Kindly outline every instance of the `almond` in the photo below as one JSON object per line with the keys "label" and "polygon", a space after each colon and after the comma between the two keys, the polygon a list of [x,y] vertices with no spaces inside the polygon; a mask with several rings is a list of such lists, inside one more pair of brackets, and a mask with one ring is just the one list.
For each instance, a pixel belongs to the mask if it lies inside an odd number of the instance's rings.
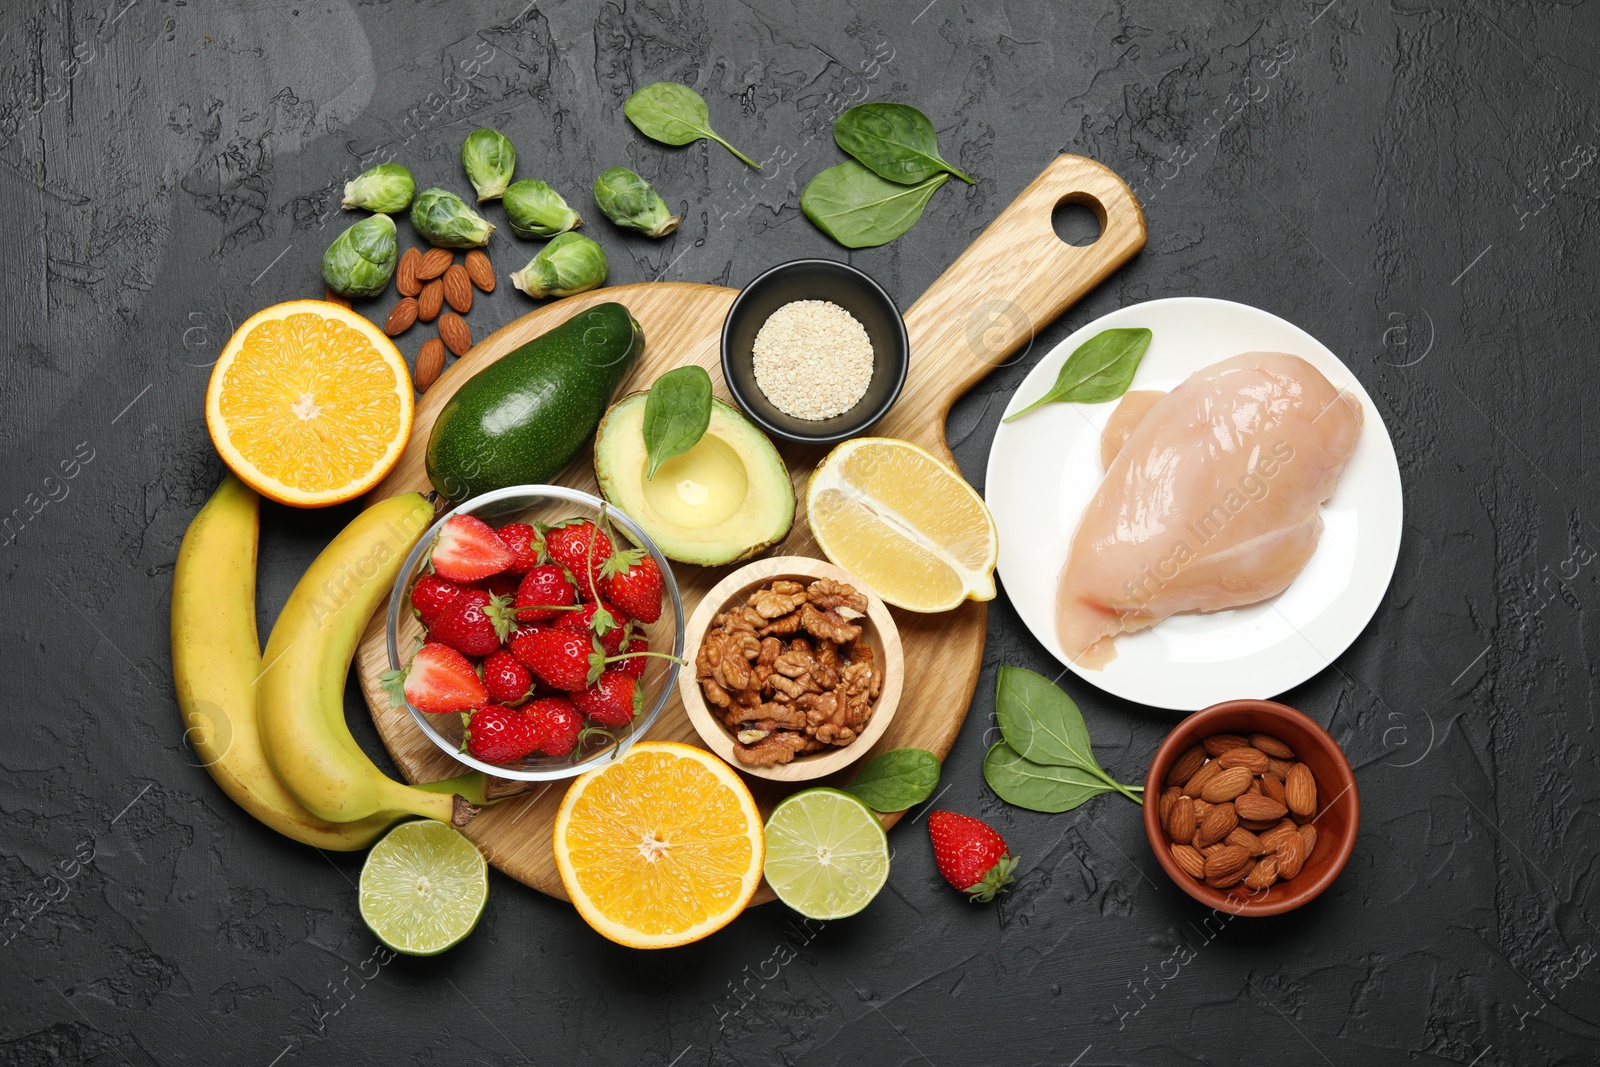
{"label": "almond", "polygon": [[1174,786],[1168,788],[1161,793],[1158,799],[1158,820],[1165,830],[1168,823],[1168,816],[1174,803],[1181,794],[1181,790]]}
{"label": "almond", "polygon": [[1256,775],[1267,773],[1268,768],[1268,756],[1258,749],[1248,746],[1239,746],[1227,750],[1216,759],[1223,768],[1244,767]]}
{"label": "almond", "polygon": [[1300,873],[1307,854],[1305,839],[1298,833],[1285,835],[1277,846],[1276,853],[1279,876],[1286,880],[1292,879]]}
{"label": "almond", "polygon": [[461,317],[454,312],[447,312],[440,317],[438,324],[439,334],[446,347],[458,357],[466,355],[472,347],[472,339],[469,327]]}
{"label": "almond", "polygon": [[1298,832],[1305,844],[1306,857],[1308,860],[1314,851],[1318,838],[1318,834],[1315,827],[1309,824],[1300,827]]}
{"label": "almond", "polygon": [[1237,813],[1241,819],[1256,820],[1278,820],[1286,814],[1286,805],[1267,797],[1248,793],[1238,797],[1234,802]]}
{"label": "almond", "polygon": [[351,308],[352,304],[350,299],[334,291],[330,287],[325,287],[325,293],[324,297],[325,301],[339,305],[345,308]]}
{"label": "almond", "polygon": [[1260,780],[1262,788],[1262,794],[1287,806],[1286,801],[1284,783],[1278,778],[1270,773],[1263,776]]}
{"label": "almond", "polygon": [[439,248],[432,248],[422,255],[417,267],[417,279],[424,281],[438,278],[453,264],[453,254],[449,249]]}
{"label": "almond", "polygon": [[401,335],[414,324],[418,317],[418,302],[412,297],[403,297],[392,309],[383,328],[385,333],[392,337]]}
{"label": "almond", "polygon": [[1202,744],[1206,752],[1214,758],[1233,748],[1249,745],[1248,741],[1244,736],[1233,734],[1216,734],[1204,739]]}
{"label": "almond", "polygon": [[1282,819],[1274,826],[1258,833],[1264,845],[1271,851],[1275,851],[1278,845],[1286,835],[1297,834],[1298,829],[1291,819]]}
{"label": "almond", "polygon": [[483,292],[490,293],[495,289],[496,281],[492,265],[485,252],[480,249],[472,249],[465,255],[465,269],[473,284]]}
{"label": "almond", "polygon": [[1258,776],[1252,779],[1245,795],[1254,795],[1258,796],[1262,795],[1261,779]]}
{"label": "almond", "polygon": [[431,322],[438,316],[443,306],[443,283],[435,279],[423,285],[417,299],[419,306],[419,318],[425,322]]}
{"label": "almond", "polygon": [[1248,740],[1251,745],[1268,756],[1286,760],[1294,760],[1294,753],[1291,748],[1276,738],[1264,733],[1249,734]]}
{"label": "almond", "polygon": [[1236,827],[1225,837],[1225,843],[1245,848],[1253,856],[1260,856],[1270,851],[1254,833],[1242,827]]}
{"label": "almond", "polygon": [[1205,762],[1207,757],[1202,746],[1197,744],[1182,753],[1173,763],[1166,777],[1167,783],[1180,785],[1188,781]]}
{"label": "almond", "polygon": [[1193,797],[1201,796],[1205,785],[1224,770],[1214,762],[1208,762],[1192,775],[1183,785],[1183,792]]}
{"label": "almond", "polygon": [[465,267],[459,264],[452,264],[442,277],[444,297],[452,309],[459,313],[464,314],[470,311],[473,300],[473,286]]}
{"label": "almond", "polygon": [[1214,806],[1216,806],[1200,798],[1191,798],[1194,805],[1196,817],[1197,821],[1202,821]]}
{"label": "almond", "polygon": [[1226,888],[1238,883],[1251,868],[1252,859],[1245,849],[1235,846],[1226,846],[1206,857],[1204,871],[1206,883],[1214,888]]}
{"label": "almond", "polygon": [[1211,855],[1220,850],[1227,847],[1224,843],[1219,841],[1198,849],[1203,857],[1207,858]]}
{"label": "almond", "polygon": [[1315,780],[1308,767],[1297,762],[1290,770],[1285,780],[1285,802],[1288,810],[1299,816],[1309,816],[1315,810],[1317,801],[1317,792]]}
{"label": "almond", "polygon": [[1224,840],[1237,825],[1237,817],[1234,807],[1230,804],[1219,804],[1211,809],[1196,830],[1192,842],[1196,847],[1201,848]]}
{"label": "almond", "polygon": [[418,274],[422,259],[422,254],[416,247],[406,249],[401,256],[396,271],[396,287],[401,296],[414,297],[420,293],[421,285]]}
{"label": "almond", "polygon": [[1271,886],[1278,879],[1278,862],[1276,856],[1267,856],[1257,861],[1244,880],[1244,884],[1250,889],[1258,891],[1263,890]]}
{"label": "almond", "polygon": [[1251,832],[1259,834],[1274,828],[1278,820],[1270,820],[1240,819],[1239,824]]}
{"label": "almond", "polygon": [[1203,879],[1205,858],[1195,849],[1191,846],[1186,844],[1170,844],[1170,850],[1171,854],[1176,863],[1189,875],[1197,880]]}
{"label": "almond", "polygon": [[446,352],[442,341],[436,338],[430,338],[422,346],[417,357],[414,374],[414,382],[418,391],[425,391],[437,380],[444,366]]}
{"label": "almond", "polygon": [[1276,776],[1281,780],[1285,780],[1289,771],[1294,764],[1293,761],[1282,759],[1275,757],[1269,757],[1268,766],[1268,772]]}
{"label": "almond", "polygon": [[1238,767],[1223,770],[1206,782],[1201,791],[1202,798],[1213,803],[1220,803],[1232,800],[1246,792],[1253,777],[1247,769]]}
{"label": "almond", "polygon": [[1168,836],[1174,842],[1188,842],[1194,838],[1197,828],[1197,823],[1192,799],[1186,796],[1180,796],[1175,802],[1169,815]]}

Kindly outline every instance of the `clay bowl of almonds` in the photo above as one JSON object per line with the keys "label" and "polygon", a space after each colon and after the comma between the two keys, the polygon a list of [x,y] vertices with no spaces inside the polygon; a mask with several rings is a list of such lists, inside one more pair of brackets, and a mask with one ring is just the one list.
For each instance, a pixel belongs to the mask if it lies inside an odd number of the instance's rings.
{"label": "clay bowl of almonds", "polygon": [[687,714],[706,746],[736,769],[756,777],[783,782],[806,781],[836,772],[865,755],[889,727],[901,694],[904,669],[902,645],[895,625],[883,601],[847,572],[818,558],[791,556],[759,560],[733,572],[708,592],[685,626],[686,665],[677,679]]}
{"label": "clay bowl of almonds", "polygon": [[1320,895],[1337,877],[1352,852],[1359,824],[1359,803],[1354,775],[1341,749],[1315,721],[1288,706],[1271,701],[1246,699],[1219,703],[1187,717],[1163,742],[1151,763],[1145,785],[1143,818],[1147,837],[1159,863],[1179,887],[1206,906],[1240,915],[1275,915],[1295,909]]}

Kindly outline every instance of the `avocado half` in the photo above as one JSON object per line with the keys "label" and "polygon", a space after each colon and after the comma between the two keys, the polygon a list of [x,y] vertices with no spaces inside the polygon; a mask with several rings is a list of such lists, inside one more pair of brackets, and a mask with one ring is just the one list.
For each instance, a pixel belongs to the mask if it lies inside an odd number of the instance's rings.
{"label": "avocado half", "polygon": [[797,501],[787,467],[768,437],[732,406],[714,398],[708,429],[692,449],[663,463],[652,480],[646,478],[648,457],[642,433],[647,393],[637,391],[610,407],[600,424],[594,446],[595,473],[603,496],[644,527],[666,558],[707,567],[746,559],[784,538],[792,526]]}

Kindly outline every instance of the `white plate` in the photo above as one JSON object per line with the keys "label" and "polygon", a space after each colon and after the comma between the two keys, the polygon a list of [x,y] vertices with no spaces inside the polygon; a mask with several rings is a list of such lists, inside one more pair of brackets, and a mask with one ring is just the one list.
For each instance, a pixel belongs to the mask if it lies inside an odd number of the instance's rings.
{"label": "white plate", "polygon": [[1147,326],[1155,335],[1129,389],[1170,390],[1199,369],[1242,352],[1281,351],[1300,356],[1361,401],[1365,417],[1361,434],[1332,498],[1321,508],[1325,528],[1314,555],[1290,587],[1273,600],[1235,610],[1174,616],[1145,631],[1115,638],[1116,658],[1101,670],[1081,668],[1068,658],[1056,637],[1055,604],[1058,579],[1079,519],[1102,480],[1100,434],[1116,405],[1049,404],[1010,424],[1000,424],[989,453],[985,496],[999,529],[999,573],[1007,594],[1036,638],[1071,671],[1107,692],[1146,705],[1188,712],[1234,698],[1270,698],[1316,675],[1342,653],[1369,623],[1391,581],[1403,529],[1401,483],[1394,449],[1381,415],[1360,383],[1333,353],[1303,330],[1267,312],[1242,304],[1208,298],[1174,298],[1122,308],[1080,328],[1044,357],[1019,387],[1005,414],[1019,410],[1050,389],[1065,358],[1103,329]]}

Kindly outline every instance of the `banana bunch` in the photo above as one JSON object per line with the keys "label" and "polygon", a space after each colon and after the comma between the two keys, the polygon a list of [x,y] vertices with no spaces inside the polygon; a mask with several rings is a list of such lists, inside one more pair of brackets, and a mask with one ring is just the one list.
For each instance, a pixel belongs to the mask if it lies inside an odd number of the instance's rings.
{"label": "banana bunch", "polygon": [[259,514],[259,496],[230,473],[189,527],[179,552],[173,578],[171,629],[174,681],[190,744],[224,792],[257,819],[286,836],[321,849],[351,851],[367,848],[398,819],[414,814],[462,825],[487,801],[485,775],[475,773],[424,786],[408,786],[387,777],[355,744],[344,718],[343,689],[350,662],[370,616],[387,595],[406,554],[431,521],[432,507],[415,492],[382,502],[358,516],[316,560],[296,588],[275,625],[263,661],[255,621],[255,585]]}

